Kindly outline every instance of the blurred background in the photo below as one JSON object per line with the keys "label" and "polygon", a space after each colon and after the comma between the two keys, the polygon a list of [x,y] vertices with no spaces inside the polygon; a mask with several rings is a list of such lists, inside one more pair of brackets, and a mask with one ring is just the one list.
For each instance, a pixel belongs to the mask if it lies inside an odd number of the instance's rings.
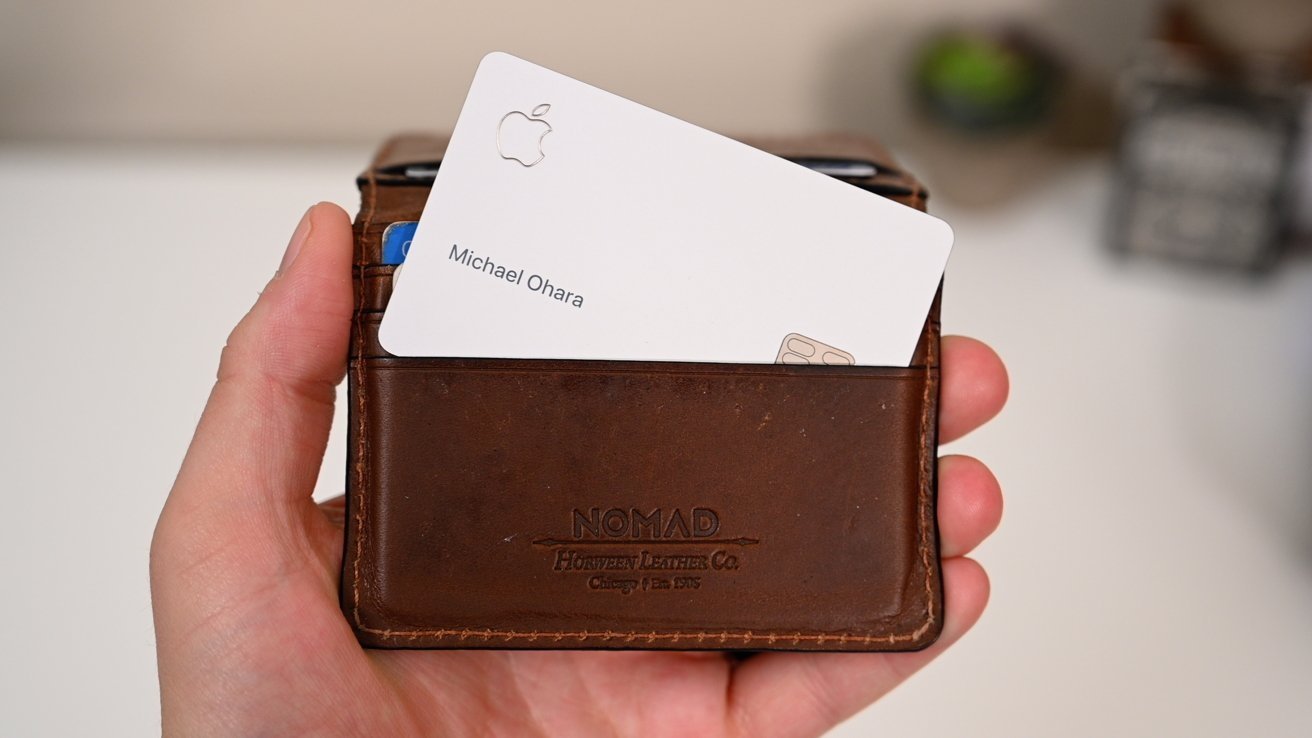
{"label": "blurred background", "polygon": [[[976,554],[993,576],[993,603],[960,645],[898,690],[834,731],[835,736],[1161,736],[1306,735],[1312,668],[1312,155],[1308,83],[1312,76],[1312,5],[1303,0],[1156,2],[1051,0],[614,2],[222,2],[0,0],[0,298],[7,315],[0,438],[5,528],[0,547],[9,574],[0,621],[0,734],[144,734],[159,730],[147,563],[150,533],[207,394],[224,338],[272,273],[300,213],[318,199],[356,208],[354,180],[383,136],[399,130],[449,130],[481,55],[503,49],[730,136],[850,130],[880,136],[931,189],[930,209],[953,224],[958,240],[946,278],[943,329],[991,341],[1012,369],[1012,401],[996,422],[945,449],[986,459],[1007,491],[1004,525]],[[340,494],[345,460],[341,412],[315,496]]]}

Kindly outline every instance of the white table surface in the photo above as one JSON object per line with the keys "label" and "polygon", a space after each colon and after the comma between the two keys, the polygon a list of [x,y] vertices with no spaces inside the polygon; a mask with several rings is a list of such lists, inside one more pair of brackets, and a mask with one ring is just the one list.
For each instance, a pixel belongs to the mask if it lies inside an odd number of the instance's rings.
{"label": "white table surface", "polygon": [[[993,575],[993,601],[978,626],[954,649],[887,698],[834,731],[837,736],[1158,736],[1306,735],[1312,670],[1312,259],[1295,262],[1274,278],[1258,283],[1108,258],[1098,242],[1110,177],[1105,163],[1076,164],[1027,201],[995,212],[962,212],[934,203],[958,234],[945,297],[945,329],[992,341],[1012,368],[1012,403],[996,422],[949,449],[988,460],[1007,490],[1004,525],[977,555]],[[0,456],[3,472],[0,553],[10,575],[0,609],[0,734],[141,735],[158,731],[157,688],[147,576],[149,536],[207,394],[225,336],[275,268],[292,227],[306,206],[323,198],[355,210],[354,176],[367,158],[368,147],[294,149],[263,147],[28,146],[0,144],[0,299],[5,317]],[[341,411],[318,487],[319,498],[342,490],[344,457]]]}

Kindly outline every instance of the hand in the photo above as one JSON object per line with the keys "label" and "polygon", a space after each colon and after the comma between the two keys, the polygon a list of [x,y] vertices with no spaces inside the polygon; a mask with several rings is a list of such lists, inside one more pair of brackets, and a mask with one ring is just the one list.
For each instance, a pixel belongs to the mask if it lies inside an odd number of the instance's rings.
{"label": "hand", "polygon": [[[352,303],[350,222],[338,207],[322,203],[308,211],[298,226],[278,272],[227,341],[212,393],[157,526],[151,550],[151,575],[165,735],[300,735],[304,734],[574,736],[816,736],[889,691],[956,641],[978,619],[988,597],[988,581],[980,566],[964,556],[997,527],[1001,512],[1000,488],[985,466],[969,457],[947,456],[939,461],[939,514],[947,611],[942,638],[923,652],[894,654],[768,653],[737,661],[715,653],[645,652],[374,651],[361,649],[337,604],[343,539],[340,502],[317,506],[311,496],[329,433],[336,385],[344,375]],[[1006,370],[989,347],[968,338],[950,337],[943,340],[940,440],[951,442],[999,412],[1007,394]]]}

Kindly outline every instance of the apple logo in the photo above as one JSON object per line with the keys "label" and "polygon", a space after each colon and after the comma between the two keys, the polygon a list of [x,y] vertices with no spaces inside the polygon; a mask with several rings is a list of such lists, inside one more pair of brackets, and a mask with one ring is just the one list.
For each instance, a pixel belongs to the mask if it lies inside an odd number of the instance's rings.
{"label": "apple logo", "polygon": [[544,103],[535,107],[529,116],[518,110],[507,113],[500,121],[497,132],[497,147],[502,158],[516,161],[525,167],[533,167],[546,157],[541,144],[546,135],[554,129],[543,118],[550,109],[550,105]]}

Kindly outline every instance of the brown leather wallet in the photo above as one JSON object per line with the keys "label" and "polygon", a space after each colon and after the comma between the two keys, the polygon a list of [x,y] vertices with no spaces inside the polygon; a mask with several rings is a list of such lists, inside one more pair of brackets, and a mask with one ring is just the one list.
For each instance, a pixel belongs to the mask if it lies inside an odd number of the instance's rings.
{"label": "brown leather wallet", "polygon": [[[349,362],[348,504],[341,595],[344,611],[363,645],[374,647],[427,648],[824,650],[835,651],[915,650],[934,642],[941,630],[943,607],[935,515],[940,301],[936,296],[911,366],[899,368],[839,366],[433,358],[403,358],[388,354],[377,342],[377,328],[390,293],[393,268],[382,263],[382,238],[390,223],[418,220],[447,142],[441,137],[412,135],[391,138],[359,180],[363,203],[355,223],[355,314]],[[923,210],[926,194],[875,142],[847,135],[752,143],[782,156],[857,159],[875,163],[876,174],[847,182]]]}

